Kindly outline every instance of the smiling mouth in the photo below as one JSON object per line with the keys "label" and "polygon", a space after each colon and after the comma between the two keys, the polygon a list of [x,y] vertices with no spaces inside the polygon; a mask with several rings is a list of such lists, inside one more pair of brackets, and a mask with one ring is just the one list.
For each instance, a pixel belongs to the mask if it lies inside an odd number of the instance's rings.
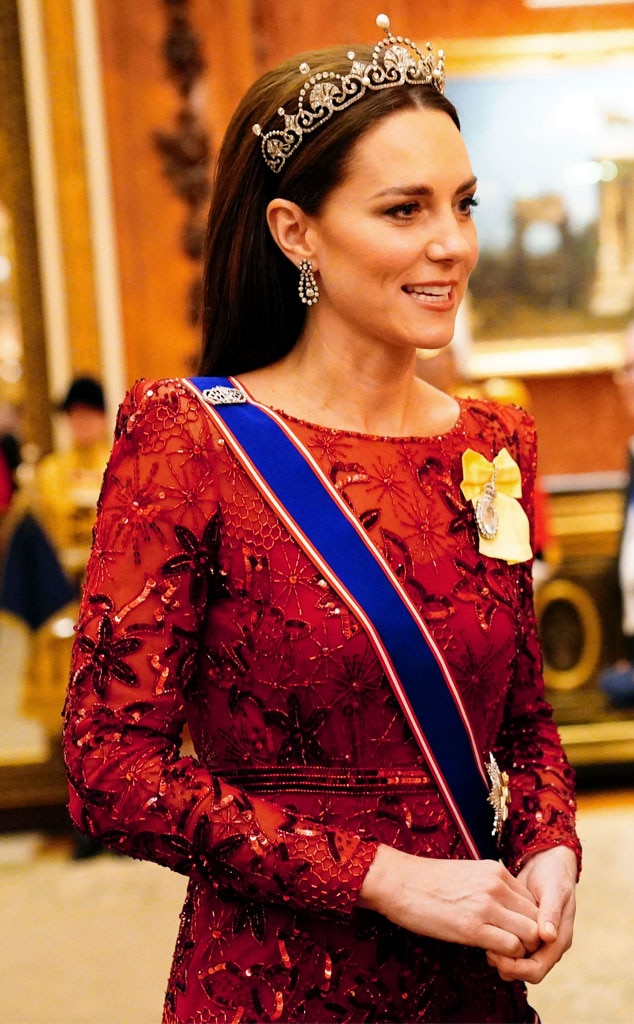
{"label": "smiling mouth", "polygon": [[419,297],[427,302],[434,302],[443,303],[450,300],[452,293],[452,284],[445,285],[422,285],[404,286],[403,290],[408,294]]}

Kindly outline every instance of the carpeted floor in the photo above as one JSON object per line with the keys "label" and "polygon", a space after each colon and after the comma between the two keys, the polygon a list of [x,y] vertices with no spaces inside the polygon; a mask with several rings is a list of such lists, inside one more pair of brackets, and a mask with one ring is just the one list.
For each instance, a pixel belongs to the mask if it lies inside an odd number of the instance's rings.
{"label": "carpeted floor", "polygon": [[[0,1002],[0,1024],[159,1024],[163,994],[186,880],[163,869],[107,854],[81,863],[68,860],[68,846],[30,835],[0,837],[0,936],[2,991]],[[585,848],[585,867],[579,891],[576,939],[573,948],[542,985],[532,990],[532,1002],[546,1024],[629,1024],[634,1018],[634,792],[582,798],[578,824]]]}

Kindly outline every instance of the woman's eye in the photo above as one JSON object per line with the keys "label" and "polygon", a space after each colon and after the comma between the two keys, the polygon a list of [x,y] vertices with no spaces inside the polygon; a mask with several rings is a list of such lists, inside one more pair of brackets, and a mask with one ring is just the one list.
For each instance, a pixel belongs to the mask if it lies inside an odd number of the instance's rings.
{"label": "woman's eye", "polygon": [[420,204],[413,200],[412,202],[404,203],[394,207],[387,211],[388,215],[396,219],[403,220],[411,219],[420,210]]}
{"label": "woman's eye", "polygon": [[465,213],[470,213],[473,209],[479,205],[479,199],[474,195],[469,195],[460,200],[459,206],[461,211]]}

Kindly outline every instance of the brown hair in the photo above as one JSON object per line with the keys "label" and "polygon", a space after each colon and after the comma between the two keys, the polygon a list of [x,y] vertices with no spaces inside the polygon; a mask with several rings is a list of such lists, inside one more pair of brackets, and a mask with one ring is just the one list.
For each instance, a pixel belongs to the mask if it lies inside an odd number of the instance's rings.
{"label": "brown hair", "polygon": [[[298,55],[259,78],[243,98],[228,127],[218,159],[207,232],[203,294],[203,351],[200,369],[201,374],[236,374],[272,363],[291,350],[301,333],[306,312],[297,295],[298,272],[273,241],[266,219],[266,209],[272,198],[279,197],[295,202],[308,214],[316,214],[331,191],[343,180],[352,148],[364,133],[389,114],[403,108],[424,107],[443,111],[461,128],[454,106],[431,85],[401,86],[367,93],[361,100],[333,116],[325,125],[305,136],[298,150],[287,162],[280,174],[272,173],[263,160],[260,143],[251,128],[257,121],[265,131],[280,127],[279,107],[294,111],[302,79],[297,67],[305,60],[313,73],[330,69],[345,74],[350,71],[349,48],[339,47]],[[359,59],[371,60],[371,47],[356,47]]]}

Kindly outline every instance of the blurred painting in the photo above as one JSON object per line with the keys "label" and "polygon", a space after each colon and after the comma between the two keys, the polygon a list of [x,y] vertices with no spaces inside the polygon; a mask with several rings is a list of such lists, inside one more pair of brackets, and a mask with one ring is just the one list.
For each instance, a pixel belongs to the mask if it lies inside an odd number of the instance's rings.
{"label": "blurred painting", "polygon": [[530,71],[467,75],[448,79],[447,95],[457,106],[478,184],[479,205],[475,212],[482,254],[470,287],[471,333],[475,342],[617,333],[634,317],[634,52],[629,60],[601,61]]}

